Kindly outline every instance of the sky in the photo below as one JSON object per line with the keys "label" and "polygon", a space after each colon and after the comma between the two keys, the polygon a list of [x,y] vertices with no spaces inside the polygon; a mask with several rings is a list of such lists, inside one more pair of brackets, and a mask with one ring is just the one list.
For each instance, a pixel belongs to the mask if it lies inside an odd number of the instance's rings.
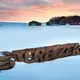
{"label": "sky", "polygon": [[45,22],[47,21],[52,17],[59,16],[63,16],[76,15],[80,15],[80,0],[0,0],[0,21],[4,21],[8,22],[6,21],[19,22],[28,22],[33,20],[41,22]]}

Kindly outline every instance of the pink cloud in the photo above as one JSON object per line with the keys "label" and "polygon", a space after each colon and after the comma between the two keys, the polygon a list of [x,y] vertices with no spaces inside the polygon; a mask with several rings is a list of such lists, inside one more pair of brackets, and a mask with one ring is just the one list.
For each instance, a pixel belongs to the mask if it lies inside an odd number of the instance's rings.
{"label": "pink cloud", "polygon": [[1,8],[0,13],[0,21],[19,21],[28,22],[32,20],[37,20],[42,22],[46,22],[47,21],[52,17],[56,16],[60,16],[64,15],[65,16],[69,15],[73,15],[77,14],[75,15],[80,15],[80,5],[78,4],[73,4],[65,3],[61,0],[0,0],[0,10]]}
{"label": "pink cloud", "polygon": [[21,3],[28,1],[26,0],[0,0],[1,2],[6,3],[18,3],[16,2]]}

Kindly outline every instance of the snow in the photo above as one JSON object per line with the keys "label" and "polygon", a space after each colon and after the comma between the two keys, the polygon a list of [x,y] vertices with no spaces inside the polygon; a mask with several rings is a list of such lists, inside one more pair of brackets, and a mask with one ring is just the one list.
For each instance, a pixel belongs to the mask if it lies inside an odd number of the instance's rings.
{"label": "snow", "polygon": [[26,24],[24,25],[19,26],[21,25],[17,26],[18,25],[13,26],[15,25],[9,25],[11,26],[4,25],[0,27],[0,51],[10,51],[18,49],[23,49],[27,48],[40,47],[51,45],[66,43],[72,43],[76,42],[74,43],[78,42],[76,43],[80,42],[80,36],[79,38],[80,34],[80,26],[27,26]]}
{"label": "snow", "polygon": [[55,60],[47,62],[42,63],[38,63],[28,64],[21,62],[16,62],[16,64],[14,68],[10,70],[5,71],[1,71],[0,74],[0,80],[80,80],[80,56],[73,56],[75,57],[71,57],[60,59]]}
{"label": "snow", "polygon": [[10,58],[10,60],[15,61],[14,58]]}
{"label": "snow", "polygon": [[0,52],[0,56],[4,56],[2,52]]}
{"label": "snow", "polygon": [[[63,26],[33,26],[30,27],[25,24],[26,25],[17,26],[19,25],[11,25],[7,24],[9,25],[4,25],[0,27],[0,52],[5,51],[10,51],[18,49],[22,49],[36,47],[41,47],[45,46],[58,44],[71,43],[80,43],[80,26],[67,26],[69,25]],[[64,58],[51,61],[47,62],[39,63],[35,63],[29,64],[21,62],[16,62],[16,64],[14,68],[9,70],[4,71],[0,71],[0,80],[80,80],[80,56],[74,56],[72,57]],[[11,60],[13,60],[12,58]]]}

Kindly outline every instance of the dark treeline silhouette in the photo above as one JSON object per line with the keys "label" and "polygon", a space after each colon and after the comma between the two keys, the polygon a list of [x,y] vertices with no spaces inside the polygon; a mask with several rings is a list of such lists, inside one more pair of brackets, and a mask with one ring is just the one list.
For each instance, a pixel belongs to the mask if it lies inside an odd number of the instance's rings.
{"label": "dark treeline silhouette", "polygon": [[73,16],[69,16],[65,17],[67,16],[58,17],[54,17],[49,20],[46,24],[47,25],[68,25],[66,24],[71,25],[80,25],[80,16],[75,16],[77,15]]}
{"label": "dark treeline silhouette", "polygon": [[47,22],[42,23],[37,21],[30,21],[29,23],[25,23],[11,22],[0,22],[0,26],[5,25],[9,26],[7,25],[13,25],[14,27],[16,23],[16,26],[22,26],[20,25],[24,26],[22,25],[27,24],[30,26],[48,26],[61,25],[80,25],[80,16],[75,15],[73,16],[65,16],[57,17],[53,17]]}

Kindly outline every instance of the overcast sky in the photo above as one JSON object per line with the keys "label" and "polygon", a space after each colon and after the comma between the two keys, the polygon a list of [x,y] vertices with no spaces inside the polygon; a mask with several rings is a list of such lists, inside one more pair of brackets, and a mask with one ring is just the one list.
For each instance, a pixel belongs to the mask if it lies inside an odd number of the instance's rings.
{"label": "overcast sky", "polygon": [[0,21],[15,21],[20,22],[18,21],[23,22],[28,22],[33,20],[37,20],[42,22],[46,22],[47,21],[52,17],[56,16],[60,16],[64,15],[62,16],[75,15],[80,15],[80,0],[0,0]]}

